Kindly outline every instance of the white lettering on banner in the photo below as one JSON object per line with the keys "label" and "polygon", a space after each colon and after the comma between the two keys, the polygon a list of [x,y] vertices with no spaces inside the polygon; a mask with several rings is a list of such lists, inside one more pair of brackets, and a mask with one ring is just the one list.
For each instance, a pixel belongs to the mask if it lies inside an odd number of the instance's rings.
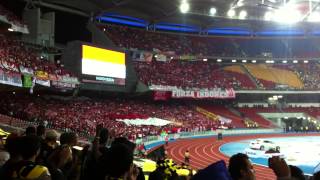
{"label": "white lettering on banner", "polygon": [[224,90],[217,88],[216,88],[212,90],[198,90],[200,91],[192,90],[181,90],[183,89],[172,90],[172,98],[211,98],[223,99],[226,98],[235,98],[235,91],[232,89],[228,89]]}

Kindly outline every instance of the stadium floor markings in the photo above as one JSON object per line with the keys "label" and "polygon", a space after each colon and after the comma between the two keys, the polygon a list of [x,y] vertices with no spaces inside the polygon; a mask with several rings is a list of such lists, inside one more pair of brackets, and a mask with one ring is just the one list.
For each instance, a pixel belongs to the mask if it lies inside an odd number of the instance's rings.
{"label": "stadium floor markings", "polygon": [[[177,162],[184,162],[184,156],[183,152],[187,149],[190,151],[191,167],[198,169],[203,168],[214,162],[220,160],[224,160],[228,164],[228,157],[221,153],[219,149],[221,145],[226,143],[244,139],[248,139],[257,138],[257,136],[251,137],[253,136],[246,136],[240,137],[235,138],[235,140],[228,138],[227,141],[216,141],[212,138],[198,139],[192,139],[182,140],[171,144],[170,149],[170,156],[174,159],[179,161]],[[272,171],[267,168],[255,165],[257,179],[271,180],[275,178]],[[200,152],[199,149],[203,149]]]}
{"label": "stadium floor markings", "polygon": [[[262,166],[254,165],[254,167],[256,171],[256,176],[258,177],[260,176],[264,178],[267,177],[271,177],[269,178],[273,179],[275,178],[272,171],[271,170],[267,168]],[[213,154],[220,159],[222,159],[228,164],[229,157],[220,152],[220,146],[222,145],[231,142],[235,142],[230,139],[231,140],[222,141],[218,141],[218,146],[212,148],[215,148],[215,150],[213,150]],[[248,138],[250,138],[249,136]]]}
{"label": "stadium floor markings", "polygon": [[[182,149],[188,149],[186,148],[191,146],[189,145],[191,144],[182,142],[177,142],[173,148],[170,148],[170,152],[169,156],[171,156],[176,162],[177,163],[183,163],[184,161],[184,156],[182,152],[181,154]],[[199,165],[201,165],[200,163]]]}
{"label": "stadium floor markings", "polygon": [[[201,160],[201,158],[200,158],[196,155],[195,154],[193,150],[193,148],[198,146],[198,145],[202,143],[200,142],[196,142],[198,143],[192,143],[192,145],[191,146],[186,143],[186,145],[188,148],[190,155],[190,163],[191,167],[195,167],[195,163],[196,164],[200,165],[196,167],[197,169],[206,167],[207,163],[206,161]],[[179,148],[179,153],[183,158],[184,160],[184,154],[183,152],[187,150],[185,148],[184,150],[181,146],[181,148]]]}

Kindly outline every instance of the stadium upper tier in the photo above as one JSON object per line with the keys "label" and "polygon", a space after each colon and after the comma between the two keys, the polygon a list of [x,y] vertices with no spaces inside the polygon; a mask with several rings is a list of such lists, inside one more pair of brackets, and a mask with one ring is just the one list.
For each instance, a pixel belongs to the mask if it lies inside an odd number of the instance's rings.
{"label": "stadium upper tier", "polygon": [[41,71],[53,75],[72,75],[72,73],[64,69],[60,64],[56,64],[47,60],[48,59],[41,58],[40,54],[37,50],[32,48],[33,47],[28,46],[23,42],[14,38],[6,36],[0,34],[0,70],[3,70],[7,72],[18,73],[22,73],[27,71],[30,72]]}
{"label": "stadium upper tier", "polygon": [[276,58],[315,58],[319,57],[320,53],[318,45],[319,43],[319,38],[275,38],[277,37],[270,38],[246,37],[248,38],[234,37],[215,37],[199,35],[189,35],[177,33],[172,33],[149,31],[142,29],[132,28],[124,26],[108,25],[102,26],[98,26],[104,30],[106,34],[117,46],[129,49],[134,48],[139,50],[152,51],[159,50],[163,52],[169,51],[173,52],[177,55],[209,56],[224,57],[235,57],[242,58],[249,57],[256,58],[261,57]]}
{"label": "stadium upper tier", "polygon": [[135,62],[135,67],[141,81],[148,85],[176,86],[184,89],[193,88],[205,88],[209,89],[216,88],[225,88],[244,89],[248,90],[253,89],[273,89],[312,90],[319,89],[320,77],[320,68],[317,62],[311,62],[307,64],[284,64],[278,65],[256,64],[236,65],[213,63],[200,61],[192,62],[187,62],[176,60],[172,60],[168,62],[151,61],[151,63],[141,62]]}

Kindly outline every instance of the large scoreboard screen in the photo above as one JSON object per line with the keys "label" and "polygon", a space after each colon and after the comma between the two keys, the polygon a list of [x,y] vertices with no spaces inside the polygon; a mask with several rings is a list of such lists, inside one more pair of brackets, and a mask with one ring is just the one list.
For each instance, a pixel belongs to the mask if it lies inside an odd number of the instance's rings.
{"label": "large scoreboard screen", "polygon": [[87,45],[82,45],[81,69],[82,77],[82,81],[88,83],[103,83],[108,84],[125,85],[126,73],[126,55],[124,52],[111,50],[109,49],[105,49]]}
{"label": "large scoreboard screen", "polygon": [[62,54],[62,62],[65,66],[65,68],[72,72],[76,76],[79,78],[80,82],[79,90],[84,91],[91,91],[124,92],[134,92],[136,89],[138,81],[134,68],[133,64],[129,55],[128,57],[128,52],[113,45],[107,45],[103,46],[101,45],[78,41],[73,41],[68,43]]}

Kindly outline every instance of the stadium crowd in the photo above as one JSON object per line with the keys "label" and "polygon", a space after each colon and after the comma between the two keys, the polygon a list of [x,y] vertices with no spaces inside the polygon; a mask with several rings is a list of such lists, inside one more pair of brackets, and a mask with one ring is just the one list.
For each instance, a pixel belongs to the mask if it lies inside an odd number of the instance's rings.
{"label": "stadium crowd", "polygon": [[[236,48],[230,48],[232,45],[232,41],[218,38],[214,39],[208,38],[202,38],[196,35],[192,36],[181,36],[174,33],[166,33],[146,31],[142,29],[131,28],[124,26],[118,26],[108,25],[101,27],[110,38],[117,46],[128,49],[133,48],[140,50],[150,51],[159,50],[163,52],[170,51],[174,51],[176,55],[189,55],[206,56],[210,55],[235,57],[239,53]],[[213,40],[216,43],[212,43]]]}
{"label": "stadium crowd", "polygon": [[[0,100],[3,105],[0,108],[0,112],[17,118],[34,122],[47,122],[49,127],[65,130],[72,130],[82,134],[91,135],[94,133],[96,124],[102,124],[118,136],[123,136],[133,140],[137,138],[141,138],[150,135],[158,135],[163,131],[170,133],[174,133],[178,131],[197,131],[214,130],[222,126],[232,128],[231,124],[212,120],[199,113],[190,106],[174,103],[152,103],[147,101],[135,100],[129,100],[113,99],[100,101],[88,99],[78,100],[65,100],[36,98],[24,96],[15,97],[9,96]],[[173,123],[161,127],[145,125],[135,126],[129,126],[122,122],[117,121],[117,119],[134,119],[139,118],[144,119],[149,117],[154,117],[170,121]]]}
{"label": "stadium crowd", "polygon": [[247,89],[254,89],[255,85],[246,75],[234,72],[230,72],[223,70],[223,66],[215,63],[199,62],[184,62],[176,60],[173,60],[169,62],[160,62],[154,61],[150,63],[136,62],[135,63],[136,70],[141,81],[148,85],[154,85],[173,86],[186,89],[191,88],[205,89],[222,88]]}
{"label": "stadium crowd", "polygon": [[293,38],[284,42],[283,40],[275,38],[274,39],[266,38],[238,38],[205,36],[176,33],[146,30],[147,29],[132,28],[124,26],[107,24],[109,25],[98,25],[117,46],[128,49],[134,49],[148,51],[156,51],[160,50],[161,52],[172,51],[178,55],[209,56],[224,57],[239,57],[243,58],[250,57],[255,58],[259,57],[264,58],[317,58],[320,54],[319,50],[316,48],[317,44],[317,40],[309,39]]}
{"label": "stadium crowd", "polygon": [[[140,80],[149,86],[154,85],[171,86],[186,89],[190,88],[197,89],[229,88],[240,89],[272,89],[281,88],[281,84],[249,75],[250,71],[241,73],[229,71],[224,68],[233,66],[224,64],[205,62],[201,61],[191,62],[186,62],[178,60],[172,60],[168,62],[153,61],[148,63],[144,62],[135,62],[135,69]],[[303,83],[302,89],[309,90],[319,89],[320,79],[320,68],[318,62],[311,62],[303,64],[283,64],[270,66],[276,69],[283,69],[294,72]],[[293,88],[285,85],[286,88]],[[253,80],[249,78],[250,76],[254,79]]]}
{"label": "stadium crowd", "polygon": [[33,72],[38,71],[43,71],[49,74],[60,75],[67,75],[67,74],[71,75],[71,72],[68,71],[61,67],[61,64],[57,64],[49,61],[43,58],[39,55],[37,51],[25,45],[25,43],[14,38],[8,36],[0,35],[0,67],[4,70],[8,71],[17,72],[17,73],[21,72],[21,67],[31,69]]}

